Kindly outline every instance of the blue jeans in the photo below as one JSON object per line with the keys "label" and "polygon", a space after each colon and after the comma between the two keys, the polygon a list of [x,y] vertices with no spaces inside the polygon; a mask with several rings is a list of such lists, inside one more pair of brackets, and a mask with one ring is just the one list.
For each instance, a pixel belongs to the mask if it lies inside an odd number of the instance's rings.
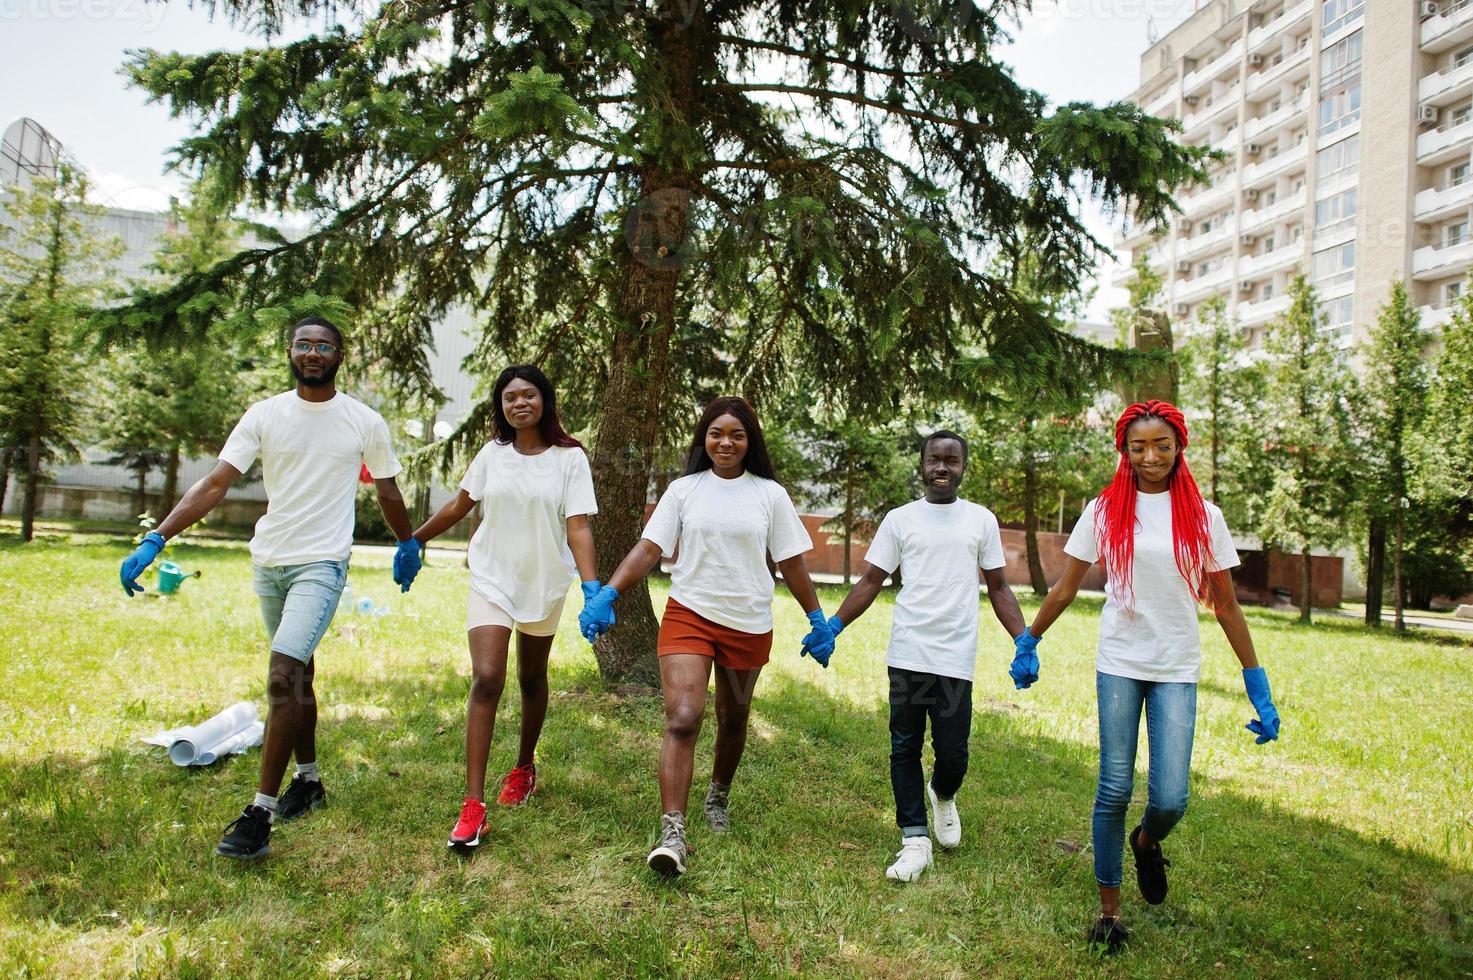
{"label": "blue jeans", "polygon": [[1100,757],[1098,789],[1093,812],[1092,831],[1096,880],[1101,887],[1119,887],[1121,883],[1126,811],[1132,797],[1140,719],[1143,706],[1146,714],[1149,750],[1147,803],[1142,823],[1145,833],[1154,840],[1163,840],[1183,816],[1187,807],[1190,763],[1196,710],[1197,685],[1190,683],[1144,681],[1097,672]]}
{"label": "blue jeans", "polygon": [[270,642],[271,652],[284,654],[306,664],[310,661],[336,610],[346,581],[348,561],[321,561],[281,566],[253,565],[253,588],[259,599],[262,617]]}

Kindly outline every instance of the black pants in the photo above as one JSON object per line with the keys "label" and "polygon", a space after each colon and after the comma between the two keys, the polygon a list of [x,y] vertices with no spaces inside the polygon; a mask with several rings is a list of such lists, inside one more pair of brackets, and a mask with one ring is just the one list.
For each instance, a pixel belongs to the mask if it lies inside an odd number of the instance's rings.
{"label": "black pants", "polygon": [[924,775],[921,762],[927,717],[930,721],[935,762],[932,784],[938,798],[949,799],[960,788],[968,767],[968,747],[972,710],[972,681],[893,667],[888,668],[890,686],[891,782],[896,805],[896,822],[904,834],[918,836],[927,832],[927,819]]}

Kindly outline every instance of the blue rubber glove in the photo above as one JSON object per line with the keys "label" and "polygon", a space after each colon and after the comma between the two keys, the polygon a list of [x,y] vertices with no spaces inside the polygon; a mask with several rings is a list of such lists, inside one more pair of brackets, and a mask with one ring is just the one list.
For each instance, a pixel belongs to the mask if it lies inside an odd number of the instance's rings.
{"label": "blue rubber glove", "polygon": [[1261,666],[1243,670],[1243,676],[1246,692],[1258,715],[1256,719],[1250,721],[1244,726],[1256,736],[1255,743],[1260,745],[1278,738],[1282,720],[1272,700],[1269,683],[1265,670]]}
{"label": "blue rubber glove", "polygon": [[393,581],[400,585],[401,593],[407,593],[412,583],[422,567],[422,557],[424,546],[412,536],[398,543],[393,562]]}
{"label": "blue rubber glove", "polygon": [[835,639],[837,632],[831,624],[831,620],[825,616],[821,608],[808,612],[807,617],[813,629],[803,638],[800,656],[809,655],[825,669],[835,649]]}
{"label": "blue rubber glove", "polygon": [[1015,656],[1008,672],[1015,683],[1015,689],[1026,689],[1038,680],[1039,662],[1036,651],[1040,638],[1033,635],[1030,629],[1026,629],[1015,638]]}
{"label": "blue rubber glove", "polygon": [[601,587],[601,581],[595,580],[580,581],[580,585],[585,604],[595,596],[599,591]]}
{"label": "blue rubber glove", "polygon": [[605,585],[601,587],[589,598],[585,587],[585,605],[579,616],[580,632],[591,645],[610,628],[615,624],[616,620],[613,604],[620,594],[614,587]]}
{"label": "blue rubber glove", "polygon": [[137,581],[138,576],[150,566],[164,548],[167,541],[157,532],[150,531],[139,545],[122,563],[120,569],[120,581],[126,593],[130,597],[136,593],[146,591]]}

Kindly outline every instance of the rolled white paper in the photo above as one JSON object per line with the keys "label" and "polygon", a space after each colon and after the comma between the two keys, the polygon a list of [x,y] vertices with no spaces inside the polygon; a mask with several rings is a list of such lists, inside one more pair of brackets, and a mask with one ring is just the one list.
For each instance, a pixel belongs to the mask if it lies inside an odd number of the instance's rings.
{"label": "rolled white paper", "polygon": [[256,721],[241,731],[233,734],[216,744],[200,751],[193,761],[194,765],[209,765],[227,755],[242,753],[262,742],[264,731],[264,723]]}
{"label": "rolled white paper", "polygon": [[220,743],[253,725],[258,719],[255,707],[251,702],[238,702],[202,723],[179,731],[179,736],[168,748],[169,758],[179,767],[195,764],[201,752]]}

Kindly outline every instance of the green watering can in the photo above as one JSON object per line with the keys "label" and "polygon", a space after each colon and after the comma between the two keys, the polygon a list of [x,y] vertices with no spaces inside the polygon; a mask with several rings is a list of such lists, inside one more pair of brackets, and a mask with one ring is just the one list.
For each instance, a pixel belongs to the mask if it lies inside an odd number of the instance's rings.
{"label": "green watering can", "polygon": [[188,578],[200,578],[201,571],[187,572],[174,562],[165,560],[157,566],[158,582],[157,590],[160,594],[171,595],[177,592],[181,583]]}

